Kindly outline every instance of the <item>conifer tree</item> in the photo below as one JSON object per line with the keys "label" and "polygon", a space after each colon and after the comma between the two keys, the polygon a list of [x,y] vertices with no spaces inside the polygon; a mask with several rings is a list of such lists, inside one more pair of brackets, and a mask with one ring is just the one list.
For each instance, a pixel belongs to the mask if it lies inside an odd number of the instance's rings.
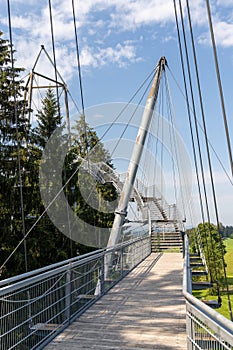
{"label": "conifer tree", "polygon": [[[27,174],[28,154],[26,145],[28,141],[30,128],[27,117],[27,107],[23,97],[23,85],[20,79],[20,73],[24,70],[15,66],[15,62],[12,63],[11,51],[9,42],[3,38],[3,33],[0,31],[0,165],[1,169],[0,176],[0,229],[1,233],[0,237],[1,243],[0,259],[2,263],[19,241],[23,238],[21,214],[25,208],[21,208],[20,193],[20,183],[19,174],[21,171],[22,183],[24,187],[25,185]],[[14,255],[15,270],[22,268],[24,264],[23,252],[20,250]]]}
{"label": "conifer tree", "polygon": [[[33,268],[36,268],[72,257],[76,254],[76,245],[71,243],[70,239],[63,235],[54,225],[49,218],[45,213],[33,231],[31,241],[30,250],[31,248],[30,254],[32,261]],[[37,126],[34,131],[35,133],[35,144],[34,148],[38,155],[37,169],[37,200],[36,216],[39,216],[45,209],[41,200],[39,185],[39,169],[43,152],[50,138],[56,129],[60,127],[62,128],[62,117],[59,112],[59,106],[53,89],[49,88],[46,92],[45,96],[42,101],[42,106],[37,115]],[[54,181],[56,181],[56,170],[52,169],[50,170],[54,172]],[[55,156],[59,157],[59,153]]]}
{"label": "conifer tree", "polygon": [[[24,69],[12,65],[10,45],[8,41],[3,39],[3,33],[0,31],[0,164],[1,168],[0,175],[0,265],[4,262],[23,237],[22,224],[22,209],[25,215],[25,227],[27,232],[44,209],[40,196],[39,181],[39,168],[43,151],[50,137],[56,128],[62,124],[62,118],[59,112],[59,107],[53,90],[49,88],[42,102],[42,107],[37,116],[38,124],[36,128],[32,129],[28,119],[28,108],[23,96],[24,88],[19,76]],[[26,253],[28,264],[27,271],[65,259],[75,255],[78,247],[80,254],[90,249],[71,242],[69,238],[65,237],[52,223],[45,214],[27,238]],[[105,162],[111,166],[110,156],[98,138],[96,133],[86,122],[82,115],[76,126],[76,138],[73,146],[66,158],[63,171],[64,183],[73,172],[75,166],[73,160],[79,157],[85,158],[88,153],[92,162]],[[82,197],[79,188],[78,178],[74,176],[65,189],[71,206],[76,207],[76,214],[92,225],[103,227],[110,227],[112,223],[114,214],[107,214],[99,210],[95,210],[88,205]],[[2,279],[8,277],[25,272],[24,260],[25,252],[22,244],[0,274]],[[97,201],[101,202],[101,198],[111,201],[115,199],[117,195],[113,186],[98,183],[97,188]],[[20,192],[21,187],[24,205],[21,209]],[[21,176],[21,183],[19,179],[19,172]],[[91,175],[87,173],[87,177]]]}
{"label": "conifer tree", "polygon": [[[93,188],[92,174],[87,170],[84,170],[86,192],[92,196],[92,202],[95,208],[92,207],[88,204],[80,191],[80,180],[77,175],[70,183],[70,188],[69,193],[72,193],[70,201],[73,206],[75,202],[75,210],[77,215],[86,222],[94,226],[99,227],[111,228],[114,217],[114,204],[109,212],[105,212],[104,205],[105,201],[112,202],[117,198],[117,193],[114,187],[111,183],[100,183],[95,179],[95,184]],[[74,140],[72,149],[74,160],[76,155],[79,158],[91,161],[93,163],[106,163],[110,168],[113,167],[109,152],[105,149],[103,144],[100,140],[95,130],[89,126],[85,119],[84,115],[81,115],[79,120],[75,123],[73,138]],[[69,171],[71,173],[75,170],[73,164]],[[84,171],[81,167],[79,171]],[[70,191],[72,187],[74,191]],[[77,168],[77,162],[75,166]]]}
{"label": "conifer tree", "polygon": [[47,142],[57,127],[61,126],[62,118],[59,112],[59,108],[56,97],[52,88],[50,88],[46,91],[46,95],[42,101],[42,107],[40,111],[38,111],[37,118],[38,118],[37,135],[38,139],[37,141],[39,146],[43,149],[46,145]]}

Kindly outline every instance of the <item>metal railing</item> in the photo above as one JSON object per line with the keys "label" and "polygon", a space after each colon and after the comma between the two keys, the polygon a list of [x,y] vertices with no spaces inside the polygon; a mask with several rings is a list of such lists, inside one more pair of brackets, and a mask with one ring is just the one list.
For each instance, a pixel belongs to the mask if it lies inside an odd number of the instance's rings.
{"label": "metal railing", "polygon": [[189,251],[189,245],[188,238],[186,235],[185,240],[185,251],[183,285],[183,291],[186,301],[187,336],[187,350],[233,350],[233,323],[217,312],[196,298],[192,294],[192,284]]}
{"label": "metal railing", "polygon": [[[146,257],[150,254],[151,250],[150,237],[146,237],[138,238],[118,245],[110,249],[103,249],[37,270],[5,280],[0,282],[0,306],[1,310],[0,321],[0,350],[6,350],[15,349],[19,350],[36,349],[41,349],[55,336],[59,333],[81,314],[91,305]],[[111,255],[111,265],[108,269],[107,280],[105,277],[106,257]]]}

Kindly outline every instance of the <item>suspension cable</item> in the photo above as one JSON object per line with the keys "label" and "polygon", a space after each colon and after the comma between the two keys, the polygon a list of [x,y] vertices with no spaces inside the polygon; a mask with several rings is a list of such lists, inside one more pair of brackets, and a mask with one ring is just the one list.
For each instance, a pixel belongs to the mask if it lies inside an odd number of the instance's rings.
{"label": "suspension cable", "polygon": [[[161,119],[161,141],[162,139],[161,146],[160,160],[161,168],[161,173],[160,175],[162,181],[162,176],[164,160],[164,149],[163,145],[164,139],[164,126],[163,119]],[[163,83],[162,88],[160,88],[160,108],[161,112],[159,113],[162,117],[164,113],[163,107],[164,109],[164,85]],[[161,186],[160,190],[162,194],[164,189],[163,187],[163,183],[161,180]],[[162,207],[164,203],[162,196]],[[164,74],[162,77],[163,78]]]}
{"label": "suspension cable", "polygon": [[145,96],[146,92],[147,92],[150,85],[153,80],[153,77],[152,77],[149,82],[147,86],[135,108],[135,109],[132,114],[130,118],[124,128],[116,144],[116,145],[112,151],[111,156],[112,157],[118,146],[124,135],[130,124],[130,123],[135,115],[140,105],[140,104]]}
{"label": "suspension cable", "polygon": [[186,35],[185,33],[184,20],[182,7],[181,0],[179,0],[180,11],[182,28],[184,43],[186,59],[188,74],[189,85],[191,97],[193,111],[194,123],[196,135],[198,151],[200,165],[202,178],[202,183],[204,194],[206,209],[208,223],[210,224],[210,214],[208,201],[204,171],[202,155],[199,135],[197,123],[197,117],[195,104],[194,97],[192,82],[190,65],[188,52]]}
{"label": "suspension cable", "polygon": [[[226,176],[229,181],[229,182],[233,187],[233,182],[224,165],[217,153],[217,152],[208,137],[207,139],[208,143],[211,149],[220,165]],[[186,98],[184,92],[183,92],[181,87],[177,81],[177,80],[172,72],[168,67],[170,73],[175,83],[181,94],[185,100],[186,102]],[[197,117],[197,122],[199,126],[199,127],[203,134],[204,134],[204,130],[200,122]],[[193,112],[191,108],[191,106],[190,105],[190,110]]]}
{"label": "suspension cable", "polygon": [[[118,146],[120,141],[125,133],[140,104],[148,89],[149,84],[150,84],[154,77],[152,76],[151,78],[151,75],[155,73],[156,67],[153,70],[146,78],[140,86],[133,95],[130,100],[119,113],[114,120],[107,129],[101,137],[98,142],[99,143],[116,122],[122,114],[127,108],[131,102],[139,92],[145,84],[149,78],[150,80],[150,82],[148,83],[146,88],[135,109],[126,125],[117,142],[111,154],[111,156],[113,155]],[[94,185],[93,185],[89,192],[89,194],[87,198],[87,202],[89,200],[94,190]]]}
{"label": "suspension cable", "polygon": [[[232,180],[229,175],[221,160],[216,151],[214,147],[208,138],[208,136],[207,135],[207,140],[208,144],[213,152],[220,165],[229,181],[232,186],[233,186],[233,184]],[[170,72],[175,82],[181,93],[185,100],[185,95],[182,90],[180,86],[174,76],[171,70],[170,71]],[[204,135],[204,130],[202,126],[198,120],[197,118],[197,120],[199,127],[203,133]],[[228,306],[230,302],[231,303],[229,300],[229,293],[227,293],[228,295]],[[226,288],[229,288],[229,284],[228,287]],[[224,278],[225,280],[225,275]],[[228,280],[227,283],[228,285]],[[220,244],[221,246],[221,243]],[[231,309],[231,306],[230,307]]]}
{"label": "suspension cable", "polygon": [[14,254],[29,235],[45,214],[61,193],[77,172],[79,170],[78,166],[77,168],[71,175],[64,185],[61,188],[51,201],[46,207],[41,214],[30,228],[25,234],[24,236],[14,249],[9,255],[4,262],[0,267],[0,272],[1,272],[3,268],[10,259]]}
{"label": "suspension cable", "polygon": [[[155,128],[155,135],[156,139],[155,148],[155,159],[159,158],[158,157],[158,149],[159,139],[160,123],[160,118],[161,120],[159,113],[157,116],[157,126]],[[158,177],[159,180],[159,175],[156,174],[158,173],[158,166],[156,162],[156,165],[154,173],[153,183],[157,183],[156,182],[157,175]],[[162,180],[161,178],[161,182],[162,184]],[[152,125],[153,127],[153,124]],[[161,186],[162,188],[162,185]]]}
{"label": "suspension cable", "polygon": [[[45,214],[61,193],[65,188],[67,185],[78,171],[79,169],[79,167],[77,167],[77,168],[71,175],[67,180],[66,182],[61,188],[51,201],[46,207],[42,213],[37,219],[27,232],[24,235],[24,236],[14,249],[5,260],[3,264],[0,266],[0,270],[1,272],[3,268],[6,264],[11,258],[21,245],[24,244],[25,241],[34,228],[40,221]],[[149,77],[147,77],[134,94],[130,100],[130,102],[128,102],[126,107],[124,109],[126,108],[144,85],[148,78]],[[107,129],[109,130],[113,125],[113,123],[112,123],[110,128]],[[100,138],[98,142],[102,142]],[[120,118],[119,117],[119,115],[118,115],[116,119]],[[155,71],[153,69],[153,71],[149,76]],[[106,131],[105,134],[103,135],[106,135]]]}
{"label": "suspension cable", "polygon": [[219,91],[221,102],[222,112],[224,123],[226,136],[228,148],[228,151],[230,163],[232,175],[233,177],[233,162],[231,146],[230,138],[229,134],[227,118],[226,114],[224,98],[220,74],[219,66],[218,62],[217,51],[215,41],[213,26],[211,16],[211,12],[210,7],[209,0],[206,0],[207,13],[208,13],[209,26],[211,35],[212,44],[214,55],[215,67],[217,76]]}
{"label": "suspension cable", "polygon": [[[13,92],[14,106],[14,115],[16,126],[16,130],[17,152],[18,168],[19,176],[20,198],[21,211],[22,229],[23,238],[24,246],[24,254],[25,270],[27,273],[28,269],[27,252],[26,235],[25,220],[24,205],[23,186],[22,179],[21,158],[21,152],[20,147],[21,145],[19,135],[18,114],[16,104],[16,86],[15,75],[14,62],[13,45],[12,30],[11,19],[11,15],[10,0],[7,1],[8,9],[8,17],[10,44],[11,65],[12,73]],[[2,270],[1,268],[0,271]]]}
{"label": "suspension cable", "polygon": [[148,75],[139,87],[135,92],[127,103],[118,114],[114,119],[106,130],[101,137],[100,136],[99,142],[103,140],[103,139],[110,130],[118,120],[123,113],[125,111],[136,96],[146,83],[149,78],[150,80],[151,75],[154,74],[156,67],[148,74]]}
{"label": "suspension cable", "polygon": [[[192,47],[195,66],[196,75],[196,79],[198,84],[198,90],[200,102],[202,117],[204,131],[206,147],[208,159],[209,168],[211,180],[211,184],[213,196],[215,212],[217,224],[217,228],[220,241],[221,257],[223,266],[225,283],[226,285],[228,300],[228,304],[231,321],[233,321],[231,303],[229,293],[229,287],[226,272],[225,262],[224,255],[224,249],[222,241],[222,236],[220,232],[220,224],[219,220],[217,203],[216,196],[215,188],[214,184],[212,167],[210,154],[208,142],[207,129],[206,127],[205,116],[202,97],[200,82],[198,68],[196,52],[194,39],[192,27],[192,23],[190,11],[189,1],[187,0],[186,0],[188,15],[190,31],[192,42]],[[210,16],[210,11],[209,14]]]}
{"label": "suspension cable", "polygon": [[188,114],[190,132],[191,136],[191,140],[193,153],[194,160],[195,170],[197,181],[198,190],[201,213],[203,224],[205,221],[205,219],[203,205],[201,190],[199,177],[198,168],[197,158],[194,140],[193,130],[191,118],[191,114],[189,100],[185,72],[184,65],[184,61],[182,49],[180,33],[178,21],[178,17],[176,4],[176,0],[173,0],[174,6],[175,15],[177,31],[179,47],[180,57],[181,61],[182,73],[184,82],[185,94],[186,105]]}
{"label": "suspension cable", "polygon": [[73,20],[75,36],[76,54],[78,69],[79,81],[81,100],[82,109],[82,113],[84,120],[84,129],[86,145],[86,150],[88,156],[88,146],[87,129],[85,113],[84,101],[83,88],[82,80],[81,67],[80,59],[79,44],[77,31],[76,20],[75,9],[74,4],[74,0],[72,0],[72,8]]}
{"label": "suspension cable", "polygon": [[[201,149],[199,135],[197,121],[196,112],[192,82],[190,66],[189,59],[187,44],[186,34],[185,33],[184,20],[182,6],[181,0],[179,0],[179,4],[181,20],[183,36],[185,51],[187,67],[188,72],[189,86],[191,95],[192,107],[193,109],[194,123],[196,135],[198,151],[201,170],[202,179],[202,183],[204,194],[206,209],[209,235],[212,249],[213,252],[214,246],[213,238],[212,236],[210,228],[210,215],[209,206],[206,187],[203,163]],[[213,282],[213,278],[212,274],[211,269],[209,269],[211,282]],[[215,258],[214,260],[214,268],[217,272],[217,268]],[[207,239],[207,233],[206,235],[206,244],[208,248]]]}
{"label": "suspension cable", "polygon": [[[81,113],[76,102],[68,89],[67,87],[67,91],[77,111],[77,112],[81,114]],[[45,54],[49,60],[50,62],[54,67],[55,69],[54,63],[51,58],[44,46],[43,44],[41,47]],[[58,76],[61,80],[64,86],[66,86],[66,84],[64,80],[59,72],[57,68],[56,67],[56,71]]]}
{"label": "suspension cable", "polygon": [[82,75],[81,72],[80,56],[79,49],[78,35],[77,32],[76,19],[74,3],[74,0],[72,0],[72,5],[73,21],[75,34],[76,52],[78,68],[79,78],[80,91],[81,97],[82,113],[85,118],[84,98],[83,93]]}
{"label": "suspension cable", "polygon": [[[229,154],[231,167],[232,171],[232,176],[233,174],[233,166],[231,148],[229,135],[228,130],[226,115],[222,88],[218,64],[217,54],[215,42],[210,9],[209,2],[210,1],[206,0],[207,9],[208,13],[209,23],[211,35],[213,48],[214,52],[216,69],[218,80],[220,96],[221,96],[221,102],[225,128],[228,146],[228,150]],[[228,305],[230,316],[231,321],[233,321],[233,318],[230,298],[229,291],[229,287],[227,278],[225,262],[224,255],[224,249],[222,240],[222,236],[220,230],[220,225],[218,211],[216,196],[215,190],[212,173],[212,169],[209,149],[208,147],[208,143],[206,140],[206,144],[208,152],[208,159],[211,177],[211,183],[213,195],[215,212],[217,224],[217,228],[219,236],[220,242],[222,262],[223,266],[224,276],[227,292],[228,300]],[[203,124],[204,128],[204,131],[206,131],[205,127],[205,123]],[[206,135],[206,139],[207,141],[207,137]]]}
{"label": "suspension cable", "polygon": [[[190,133],[191,135],[192,146],[194,161],[196,175],[197,181],[198,190],[200,206],[202,219],[203,225],[205,221],[205,220],[202,196],[199,177],[198,168],[197,158],[195,144],[194,139],[193,130],[189,100],[188,93],[187,84],[184,65],[184,61],[182,48],[181,41],[179,26],[178,21],[177,9],[176,4],[176,0],[173,0],[175,13],[176,23],[178,38],[180,55],[182,71],[184,83],[185,91],[185,96],[188,115]],[[207,242],[207,234],[205,234],[205,238],[207,251],[208,258],[210,256],[209,249]],[[210,270],[210,277],[212,280],[212,273]]]}
{"label": "suspension cable", "polygon": [[[129,105],[130,103],[133,99],[135,97],[145,84],[150,77],[150,80],[145,89],[142,95],[142,96],[136,106],[135,109],[127,123],[116,144],[111,154],[111,158],[112,157],[119,144],[120,141],[125,133],[137,110],[138,109],[141,102],[147,91],[149,86],[153,80],[154,76],[151,77],[152,73],[153,75],[156,68],[147,76],[147,77],[137,90],[133,95],[129,102],[124,107],[119,113],[112,123],[110,125],[102,136],[99,140],[99,143],[102,139],[111,128],[116,122]],[[93,185],[89,192],[89,194],[87,198],[87,202],[89,200],[94,190],[94,185]]]}
{"label": "suspension cable", "polygon": [[[178,149],[177,140],[175,136],[175,132],[176,128],[174,115],[175,117],[174,109],[172,101],[168,79],[166,72],[165,73],[166,93],[167,93],[168,99],[168,105],[169,117],[172,128],[169,127],[169,131],[171,136],[171,144],[172,146],[172,141],[173,139],[174,153],[174,157],[176,161],[177,165],[179,181],[181,189],[181,195],[182,205],[184,216],[185,217],[186,217],[186,213],[184,199],[184,195],[182,185],[180,162],[178,155]],[[174,159],[173,161],[173,166],[175,169]],[[172,170],[175,171],[175,170],[176,169]],[[175,178],[175,173],[174,176]]]}
{"label": "suspension cable", "polygon": [[58,106],[58,113],[60,117],[60,106],[59,97],[58,86],[57,81],[58,83],[57,70],[56,58],[55,49],[54,32],[53,28],[53,24],[52,11],[51,0],[47,0],[49,1],[49,9],[50,19],[51,37],[52,41],[53,59],[54,69],[56,85],[56,91]]}

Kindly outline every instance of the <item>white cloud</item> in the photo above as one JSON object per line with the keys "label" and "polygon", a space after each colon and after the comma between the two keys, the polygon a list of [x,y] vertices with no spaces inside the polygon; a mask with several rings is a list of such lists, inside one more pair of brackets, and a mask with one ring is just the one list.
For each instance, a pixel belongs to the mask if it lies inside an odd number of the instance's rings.
{"label": "white cloud", "polygon": [[233,7],[233,5],[232,0],[218,0],[217,3],[219,6]]}
{"label": "white cloud", "polygon": [[[113,64],[124,67],[131,63],[137,62],[141,60],[138,53],[141,46],[141,37],[146,37],[146,30],[150,29],[150,36],[155,35],[157,40],[158,26],[164,25],[174,22],[174,9],[172,0],[87,0],[75,2],[76,17],[82,64],[86,67],[102,67],[108,64]],[[22,66],[29,68],[33,64],[33,60],[39,50],[42,43],[46,48],[51,54],[51,32],[48,3],[44,0],[39,2],[35,0],[26,1],[16,0],[12,4],[12,22],[15,47],[17,54],[17,61],[22,62]],[[70,78],[76,63],[75,41],[71,2],[64,0],[52,0],[52,7],[55,44],[58,63]],[[233,47],[233,25],[224,18],[222,8],[231,6],[231,0],[220,0],[214,8],[214,24],[217,43],[223,47]],[[198,27],[199,43],[209,45],[210,41],[207,33],[208,23],[205,5],[202,0],[196,0],[191,3],[192,22]],[[162,33],[164,42],[172,40],[174,25],[170,31],[165,29]],[[7,25],[7,19],[0,16],[0,23]],[[136,36],[138,40],[134,40],[133,33],[140,29]]]}
{"label": "white cloud", "polygon": [[109,63],[114,63],[121,67],[125,67],[130,62],[136,62],[139,58],[136,57],[135,47],[126,42],[122,43],[118,43],[115,47],[110,47],[100,48],[96,51],[92,48],[87,46],[82,50],[81,55],[81,60],[82,66],[86,66],[101,67]]}
{"label": "white cloud", "polygon": [[191,1],[190,8],[191,17],[193,24],[206,27],[207,24],[208,26],[208,19],[205,2],[202,0],[196,0],[192,2]]}
{"label": "white cloud", "polygon": [[[220,48],[220,46],[226,48],[233,47],[233,24],[221,21],[215,21],[213,24],[214,30],[214,34],[216,43]],[[199,36],[199,43],[206,45],[211,45],[211,41],[210,34],[209,32],[204,32],[203,34]]]}
{"label": "white cloud", "polygon": [[216,40],[218,44],[224,47],[232,47],[233,45],[233,24],[231,24],[224,22],[220,21],[215,24],[215,34]]}
{"label": "white cloud", "polygon": [[[220,0],[215,4],[211,4],[210,8],[211,12],[213,26],[216,43],[219,47],[233,47],[233,27],[232,23],[233,15],[233,4],[231,0]],[[199,43],[206,45],[211,45],[210,34],[206,7],[202,1],[198,0],[195,4],[192,4],[192,10],[194,10],[192,14],[196,12],[195,20],[196,24],[200,25],[204,30],[199,36]],[[228,10],[225,9],[228,8]]]}
{"label": "white cloud", "polygon": [[160,0],[155,1],[151,0],[146,1],[142,0],[140,1],[133,1],[123,2],[120,7],[116,5],[116,11],[111,15],[112,21],[111,26],[123,30],[135,30],[143,25],[147,26],[158,23],[161,24],[165,23],[169,21],[174,20],[174,11],[172,1]]}

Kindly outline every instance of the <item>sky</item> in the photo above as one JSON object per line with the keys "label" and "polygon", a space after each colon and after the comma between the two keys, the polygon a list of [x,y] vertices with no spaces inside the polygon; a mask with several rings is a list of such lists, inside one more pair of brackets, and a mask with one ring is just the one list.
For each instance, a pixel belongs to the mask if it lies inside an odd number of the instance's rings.
{"label": "sky", "polygon": [[[173,0],[74,0],[82,77],[84,104],[86,110],[104,104],[127,103],[135,92],[155,66],[161,56],[166,56],[169,68],[168,74],[178,130],[183,140],[192,164],[193,161],[190,132],[184,98],[180,91],[184,91],[173,5]],[[228,174],[232,179],[230,169],[216,77],[205,0],[190,1],[192,19],[206,119],[209,140]],[[16,51],[14,55],[18,66],[25,68],[25,77],[32,68],[43,44],[50,57],[53,57],[48,1],[26,0],[10,0],[13,44]],[[55,50],[57,67],[76,103],[81,111],[81,104],[74,29],[71,0],[51,0],[52,8]],[[231,139],[233,139],[232,113],[233,109],[232,83],[233,79],[233,0],[212,0],[210,3],[226,109]],[[212,151],[211,151],[220,220],[225,225],[233,225],[233,208],[232,204],[233,192],[232,185]],[[9,31],[6,0],[0,0],[0,29],[4,34],[4,38],[9,39]],[[54,78],[53,70],[46,56],[42,53],[38,66],[39,72]],[[205,152],[203,158],[210,203],[211,219],[215,221],[209,171]],[[183,1],[183,8],[187,39],[190,48],[190,39],[187,20],[186,1]],[[198,207],[195,174],[192,179],[194,185],[193,193],[197,216],[201,215]],[[197,118],[201,121],[200,108],[197,108]],[[201,133],[201,145],[204,146],[204,139]],[[74,106],[71,106],[72,114],[76,113]],[[193,76],[194,71],[192,63],[191,68]],[[194,174],[194,165],[190,171]],[[92,124],[91,118],[88,122]]]}

